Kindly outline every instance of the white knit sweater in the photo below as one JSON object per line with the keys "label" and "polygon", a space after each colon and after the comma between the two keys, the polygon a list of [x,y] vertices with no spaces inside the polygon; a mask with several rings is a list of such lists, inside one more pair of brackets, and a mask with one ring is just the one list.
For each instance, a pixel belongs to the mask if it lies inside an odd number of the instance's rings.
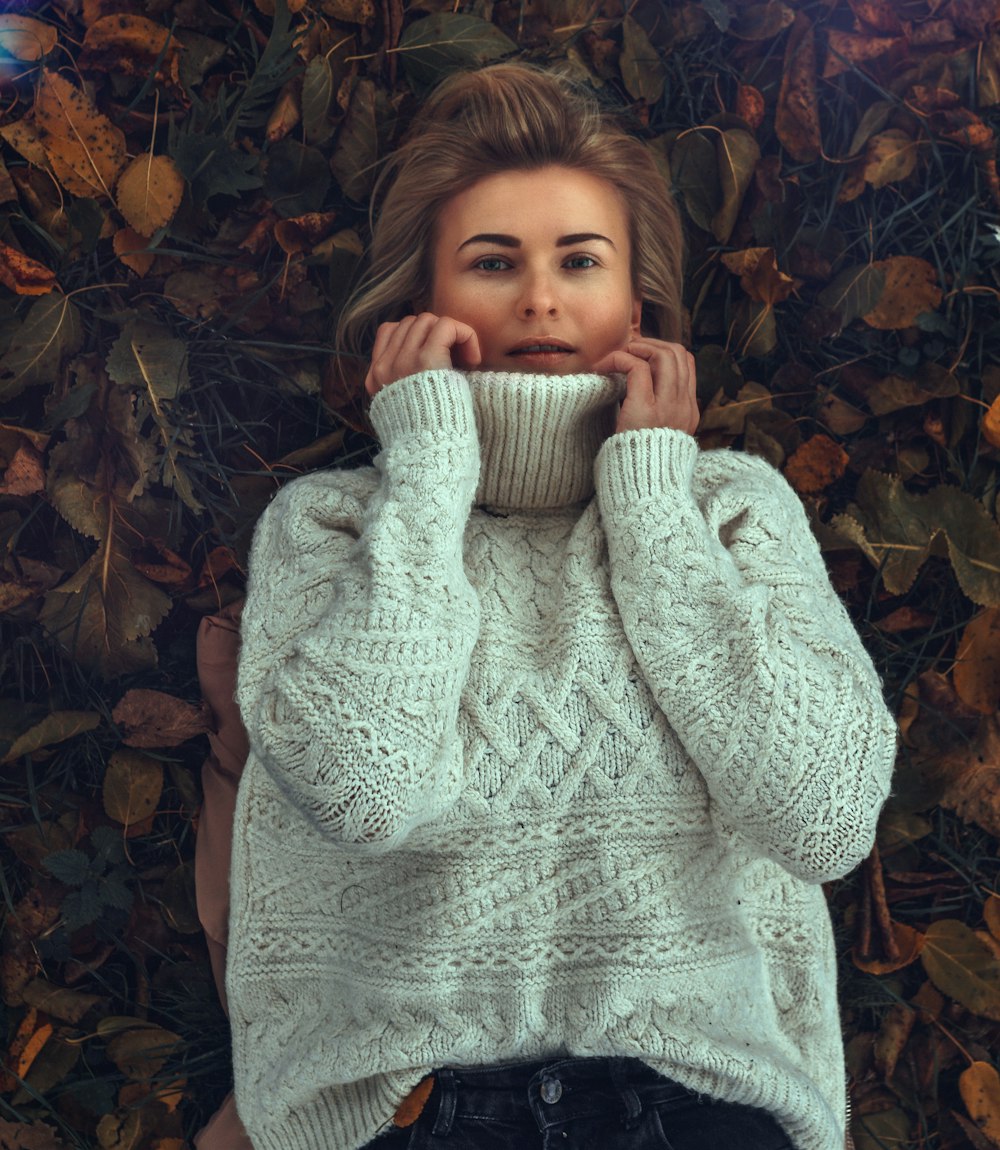
{"label": "white knit sweater", "polygon": [[237,695],[252,747],[239,792],[234,825],[228,975],[237,1109],[257,1150],[356,1150],[387,1128],[401,1099],[432,1069],[568,1056],[632,1055],[697,1091],[773,1111],[799,1150],[843,1150],[844,1073],[831,925],[820,883],[851,871],[869,852],[894,761],[896,729],[871,662],[830,582],[798,497],[767,462],[731,451],[700,451],[692,436],[668,428],[611,434],[624,378],[444,372],[409,376],[378,392],[370,411],[382,448],[373,467],[315,473],[286,486],[261,519],[253,542]]}

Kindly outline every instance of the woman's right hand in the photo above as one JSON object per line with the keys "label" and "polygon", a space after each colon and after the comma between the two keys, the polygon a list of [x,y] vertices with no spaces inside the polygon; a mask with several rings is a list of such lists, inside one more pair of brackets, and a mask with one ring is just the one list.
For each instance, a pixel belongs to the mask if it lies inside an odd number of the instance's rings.
{"label": "woman's right hand", "polygon": [[447,317],[425,312],[416,316],[410,315],[397,322],[388,322],[380,325],[377,332],[370,365],[365,381],[365,390],[371,398],[380,390],[399,379],[428,369],[475,368],[482,362],[477,333],[468,325]]}

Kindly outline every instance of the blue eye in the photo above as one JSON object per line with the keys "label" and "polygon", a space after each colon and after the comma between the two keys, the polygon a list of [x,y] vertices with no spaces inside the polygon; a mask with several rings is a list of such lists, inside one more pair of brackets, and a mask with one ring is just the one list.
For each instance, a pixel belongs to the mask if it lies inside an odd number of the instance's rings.
{"label": "blue eye", "polygon": [[[590,267],[597,266],[597,261],[588,255],[576,255],[567,260],[567,266],[575,268],[585,269]],[[579,261],[587,261],[585,264]]]}
{"label": "blue eye", "polygon": [[476,262],[475,267],[481,270],[488,271],[500,271],[507,266],[506,262],[499,257],[484,257]]}

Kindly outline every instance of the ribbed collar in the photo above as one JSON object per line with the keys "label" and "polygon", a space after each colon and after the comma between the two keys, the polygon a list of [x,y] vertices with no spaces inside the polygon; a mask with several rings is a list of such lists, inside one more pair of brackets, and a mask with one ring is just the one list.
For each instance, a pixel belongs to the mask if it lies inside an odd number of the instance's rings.
{"label": "ribbed collar", "polygon": [[560,508],[589,499],[594,493],[594,462],[602,443],[615,431],[619,401],[626,395],[624,375],[605,376],[593,374],[559,375],[495,372],[467,372],[481,449],[481,472],[475,498],[476,505],[503,512]]}

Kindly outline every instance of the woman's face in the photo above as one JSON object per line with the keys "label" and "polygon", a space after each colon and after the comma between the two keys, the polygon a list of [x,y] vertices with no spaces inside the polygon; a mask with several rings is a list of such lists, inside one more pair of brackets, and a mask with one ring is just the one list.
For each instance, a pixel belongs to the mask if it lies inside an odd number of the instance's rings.
{"label": "woman's face", "polygon": [[434,276],[429,311],[467,323],[477,332],[482,356],[481,369],[565,374],[590,371],[595,363],[639,333],[641,302],[632,289],[628,214],[616,190],[604,180],[579,170],[553,166],[531,171],[505,171],[483,178],[445,203],[438,218],[433,251]]}

